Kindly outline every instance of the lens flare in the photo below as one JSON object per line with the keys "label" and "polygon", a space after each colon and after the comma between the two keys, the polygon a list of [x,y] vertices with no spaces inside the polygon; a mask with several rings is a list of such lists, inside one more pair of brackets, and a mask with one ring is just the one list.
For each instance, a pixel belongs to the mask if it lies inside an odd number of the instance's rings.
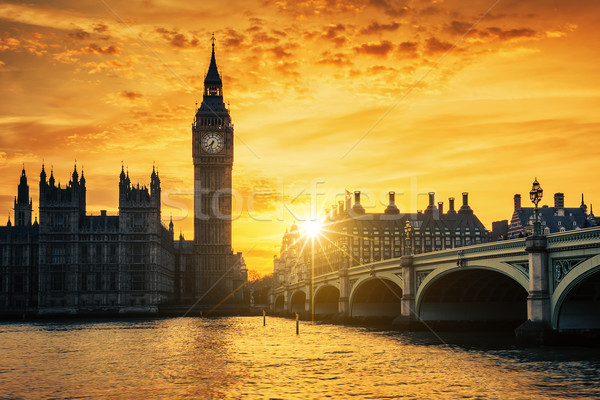
{"label": "lens flare", "polygon": [[314,237],[318,236],[321,230],[322,226],[321,221],[317,220],[309,220],[304,223],[304,229],[306,233],[309,237]]}

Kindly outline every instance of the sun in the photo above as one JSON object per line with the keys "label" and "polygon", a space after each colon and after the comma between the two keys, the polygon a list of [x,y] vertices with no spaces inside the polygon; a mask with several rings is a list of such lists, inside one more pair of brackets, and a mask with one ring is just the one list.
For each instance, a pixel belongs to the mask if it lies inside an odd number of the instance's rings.
{"label": "sun", "polygon": [[305,231],[307,236],[312,237],[316,237],[320,234],[322,226],[321,221],[316,219],[314,220],[307,220],[303,225]]}

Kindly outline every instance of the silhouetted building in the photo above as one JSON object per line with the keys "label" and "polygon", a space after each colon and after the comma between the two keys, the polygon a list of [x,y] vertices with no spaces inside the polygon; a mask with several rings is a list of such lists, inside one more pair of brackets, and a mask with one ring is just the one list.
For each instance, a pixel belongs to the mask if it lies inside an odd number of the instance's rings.
{"label": "silhouetted building", "polygon": [[[546,205],[538,208],[542,234],[547,234],[589,227],[597,225],[598,221],[591,209],[589,214],[582,194],[581,203],[579,207],[569,208],[565,208],[564,193],[555,193],[554,198],[554,207],[550,207]],[[521,207],[521,194],[514,194],[514,209],[508,230],[508,237],[527,236],[533,234],[533,225],[535,221],[534,207]]]}
{"label": "silhouetted building", "polygon": [[183,304],[191,304],[208,305],[222,302],[226,300],[230,303],[242,303],[242,291],[236,290],[248,279],[245,264],[240,252],[235,254],[232,249],[232,173],[234,150],[233,126],[229,112],[223,100],[223,84],[217,67],[213,40],[211,60],[204,82],[203,100],[196,112],[192,128],[192,151],[194,170],[194,241],[185,241],[182,235],[175,245],[179,255],[177,262],[178,269],[177,278],[178,297]]}
{"label": "silhouetted building", "polygon": [[159,174],[153,167],[149,186],[132,185],[128,173],[122,168],[119,178],[119,215],[108,215],[105,210],[98,215],[86,215],[86,182],[82,172],[80,178],[76,166],[68,183],[63,188],[55,179],[52,170],[48,179],[43,165],[40,175],[39,192],[39,221],[31,222],[33,203],[29,195],[26,173],[23,169],[14,204],[14,227],[9,219],[6,227],[0,227],[0,313],[35,312],[39,314],[156,313],[164,306],[197,304],[203,309],[225,302],[239,305],[243,300],[241,288],[248,277],[241,253],[234,254],[231,247],[231,195],[233,155],[233,126],[222,96],[222,83],[217,68],[213,44],[211,60],[205,82],[204,97],[192,127],[192,139],[195,187],[194,241],[185,241],[182,234],[175,243],[173,221],[166,227],[161,224],[161,188]]}
{"label": "silhouetted building", "polygon": [[435,204],[435,193],[429,193],[429,204],[424,212],[401,214],[395,203],[395,192],[389,192],[389,204],[383,213],[366,213],[360,202],[360,191],[354,194],[354,205],[347,199],[345,208],[342,201],[331,209],[320,233],[314,243],[314,268],[310,268],[313,259],[311,238],[300,233],[295,223],[284,235],[279,256],[274,256],[274,287],[311,278],[311,271],[317,276],[349,267],[400,257],[406,254],[417,254],[488,242],[490,235],[468,204],[468,194],[463,192],[463,203],[459,210],[455,211],[454,198],[450,198],[448,211],[444,212],[442,203]]}

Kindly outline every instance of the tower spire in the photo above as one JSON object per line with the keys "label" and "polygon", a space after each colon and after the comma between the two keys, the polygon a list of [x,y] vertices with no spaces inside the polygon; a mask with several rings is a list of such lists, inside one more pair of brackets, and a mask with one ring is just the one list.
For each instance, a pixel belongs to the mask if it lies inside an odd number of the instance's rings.
{"label": "tower spire", "polygon": [[216,40],[213,33],[211,41],[212,41],[212,50],[210,63],[208,71],[204,81],[205,90],[205,94],[212,96],[222,96],[222,81],[217,68],[215,53],[215,42]]}

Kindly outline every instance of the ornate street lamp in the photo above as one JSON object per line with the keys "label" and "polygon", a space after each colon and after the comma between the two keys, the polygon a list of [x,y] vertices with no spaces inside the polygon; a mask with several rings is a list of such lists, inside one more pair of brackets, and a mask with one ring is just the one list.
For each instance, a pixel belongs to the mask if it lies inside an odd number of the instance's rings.
{"label": "ornate street lamp", "polygon": [[543,196],[543,190],[535,177],[532,188],[530,192],[530,198],[532,202],[535,206],[534,212],[535,214],[535,218],[533,234],[535,236],[541,235],[541,231],[539,218],[538,205]]}
{"label": "ornate street lamp", "polygon": [[411,232],[412,228],[409,221],[407,220],[405,224],[404,230],[405,236],[405,255],[411,255]]}

